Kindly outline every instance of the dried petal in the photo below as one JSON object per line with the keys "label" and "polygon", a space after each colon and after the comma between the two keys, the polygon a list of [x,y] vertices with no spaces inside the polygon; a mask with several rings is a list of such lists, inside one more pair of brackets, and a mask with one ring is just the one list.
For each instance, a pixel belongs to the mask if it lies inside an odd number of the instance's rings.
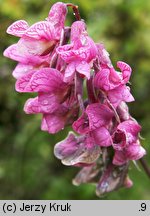
{"label": "dried petal", "polygon": [[93,165],[90,165],[81,169],[79,173],[77,174],[73,180],[73,184],[77,186],[79,186],[81,184],[86,183],[93,182],[94,178],[97,176],[100,171],[96,164],[91,164]]}
{"label": "dried petal", "polygon": [[99,156],[101,152],[101,150],[99,146],[93,146],[95,147],[88,149],[84,149],[81,145],[76,152],[74,153],[76,154],[74,154],[69,157],[63,159],[62,162],[63,164],[68,166],[73,165],[81,164],[86,165],[94,163],[99,157]]}
{"label": "dried petal", "polygon": [[74,133],[73,132],[69,132],[68,136],[62,141],[56,144],[54,148],[54,154],[57,158],[62,160],[63,159],[66,157],[68,157],[70,155],[74,154],[77,150],[79,145],[78,140]]}
{"label": "dried petal", "polygon": [[101,177],[100,176],[100,180],[97,186],[96,193],[99,196],[101,196],[112,191],[116,190],[121,187],[125,185],[124,184],[127,174],[128,168],[128,164],[125,165],[120,167],[117,167],[111,164],[109,164],[106,168]]}

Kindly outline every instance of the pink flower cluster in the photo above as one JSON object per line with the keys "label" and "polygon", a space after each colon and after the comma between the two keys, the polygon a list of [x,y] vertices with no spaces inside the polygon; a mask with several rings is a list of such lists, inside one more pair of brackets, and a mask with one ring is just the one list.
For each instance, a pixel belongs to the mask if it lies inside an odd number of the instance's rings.
{"label": "pink flower cluster", "polygon": [[[16,79],[16,91],[21,92],[32,92],[37,93],[36,97],[27,100],[24,107],[24,111],[28,114],[35,114],[42,113],[42,118],[41,129],[53,134],[63,129],[68,125],[72,125],[73,130],[79,135],[70,132],[66,139],[56,144],[54,150],[55,156],[61,160],[63,164],[68,165],[78,166],[83,167],[73,182],[78,185],[87,182],[97,182],[97,194],[101,195],[116,189],[122,186],[130,187],[132,183],[127,174],[130,160],[137,160],[143,157],[146,153],[144,148],[140,145],[139,136],[141,128],[137,121],[131,117],[126,102],[132,102],[134,99],[127,84],[130,78],[132,70],[129,65],[121,61],[117,61],[117,66],[120,71],[116,71],[112,64],[108,53],[102,44],[97,44],[89,37],[84,20],[78,20],[72,23],[71,27],[65,26],[65,22],[68,4],[58,2],[52,6],[47,19],[36,23],[31,26],[24,20],[17,21],[7,28],[7,32],[20,38],[18,43],[12,45],[4,51],[4,56],[12,59],[18,62],[18,63],[12,74]],[[87,98],[82,97],[87,90]],[[86,81],[86,88],[82,87]]]}

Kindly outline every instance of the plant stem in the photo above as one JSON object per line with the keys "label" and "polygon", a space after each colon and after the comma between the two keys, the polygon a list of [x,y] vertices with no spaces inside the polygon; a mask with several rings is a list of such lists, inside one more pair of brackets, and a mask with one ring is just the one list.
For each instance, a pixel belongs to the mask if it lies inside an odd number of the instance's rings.
{"label": "plant stem", "polygon": [[90,103],[96,103],[97,102],[95,93],[94,88],[93,81],[93,77],[92,75],[88,81],[87,79],[86,86],[87,84],[87,88],[88,98]]}
{"label": "plant stem", "polygon": [[139,161],[141,164],[145,172],[150,179],[150,167],[149,169],[147,162],[143,159],[145,158],[141,158]]}
{"label": "plant stem", "polygon": [[74,14],[77,20],[81,20],[81,17],[79,11],[78,6],[71,3],[68,3],[67,5],[68,7],[72,7]]}

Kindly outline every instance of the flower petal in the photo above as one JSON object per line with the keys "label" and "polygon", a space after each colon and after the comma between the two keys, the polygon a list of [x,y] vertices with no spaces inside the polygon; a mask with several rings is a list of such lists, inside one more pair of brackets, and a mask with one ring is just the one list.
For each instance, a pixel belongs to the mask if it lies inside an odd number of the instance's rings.
{"label": "flower petal", "polygon": [[41,130],[44,131],[48,131],[48,127],[45,117],[43,116],[41,124]]}
{"label": "flower petal", "polygon": [[83,165],[81,164],[86,165],[91,164],[95,162],[99,157],[101,153],[101,150],[99,146],[93,146],[93,148],[87,149],[82,149],[84,148],[80,146],[76,152],[72,155],[69,157],[63,159],[62,162],[63,164],[68,166],[75,165]]}
{"label": "flower petal", "polygon": [[25,90],[29,83],[34,73],[34,71],[33,71],[31,72],[30,72],[26,74],[22,77],[17,80],[15,86],[16,91],[21,92],[29,92]]}
{"label": "flower petal", "polygon": [[18,53],[18,48],[17,44],[14,44],[10,46],[4,51],[3,56],[4,54],[4,56],[14,60],[17,61],[21,62],[25,62],[26,64],[26,60],[23,60],[26,58],[24,56],[20,55],[19,51]]}
{"label": "flower petal", "polygon": [[127,136],[126,131],[122,130],[119,130],[117,126],[117,129],[113,135],[112,134],[113,142],[113,148],[116,150],[121,151],[125,149],[128,144],[127,140]]}
{"label": "flower petal", "polygon": [[54,148],[54,154],[57,158],[62,160],[63,159],[66,157],[67,157],[75,153],[77,150],[79,146],[78,140],[74,133],[73,132],[69,132],[68,136],[62,141],[57,143]]}
{"label": "flower petal", "polygon": [[10,46],[5,50],[3,54],[4,56],[19,62],[23,64],[29,64],[38,65],[43,62],[44,62],[49,58],[46,56],[39,56],[45,49],[45,44],[44,46],[42,42],[40,47],[39,44],[41,43],[37,41],[33,41],[25,39],[20,39],[18,43]]}
{"label": "flower petal", "polygon": [[117,151],[116,149],[115,154],[113,158],[113,162],[111,162],[115,165],[121,166],[122,165],[126,164],[128,162],[128,158],[126,156],[125,151]]}
{"label": "flower petal", "polygon": [[78,186],[81,184],[86,183],[93,182],[95,183],[94,179],[96,178],[100,171],[97,165],[93,163],[93,164],[82,168],[78,174],[77,174],[73,180],[73,185]]}
{"label": "flower petal", "polygon": [[117,108],[117,113],[118,113],[121,120],[124,121],[128,120],[130,118],[129,109],[126,103],[122,101]]}
{"label": "flower petal", "polygon": [[26,21],[22,20],[19,20],[15,22],[10,25],[7,30],[7,33],[15,36],[22,37],[24,33],[29,27],[28,23]]}
{"label": "flower petal", "polygon": [[98,54],[99,58],[101,64],[110,68],[112,67],[111,61],[109,57],[109,54],[106,50],[103,44],[99,43],[100,44],[96,44],[98,50]]}
{"label": "flower petal", "polygon": [[114,115],[114,114],[111,109],[107,106],[103,104],[95,103],[93,104],[91,104],[87,106],[86,111],[87,114],[89,119],[89,126],[90,130],[94,130],[100,127],[105,126],[108,124]]}
{"label": "flower petal", "polygon": [[64,78],[64,82],[71,82],[73,80],[75,72],[75,65],[73,61],[72,63],[68,64],[65,71]]}
{"label": "flower petal", "polygon": [[134,143],[130,145],[129,145],[126,151],[126,157],[130,160],[138,160],[143,157],[146,153],[145,149],[139,144],[138,143]]}
{"label": "flower petal", "polygon": [[55,113],[59,111],[57,110],[62,110],[62,106],[61,106],[59,98],[58,99],[57,94],[49,93],[41,93],[40,91],[38,98],[39,105],[41,109],[42,114],[43,113]]}
{"label": "flower petal", "polygon": [[41,131],[42,129],[43,131],[43,127],[45,131],[45,128],[47,128],[49,133],[54,134],[58,132],[64,128],[66,120],[65,117],[61,116],[59,116],[52,114],[44,114],[43,119],[44,117],[44,125],[45,123],[44,128],[42,123]]}
{"label": "flower petal", "polygon": [[[88,63],[89,63],[96,58],[97,54],[97,48],[94,42],[91,38],[87,36],[87,32],[85,31],[83,31],[82,27],[86,25],[82,22],[84,21],[77,21],[75,22],[74,22],[71,28],[71,36],[74,38],[71,38],[71,44],[67,45],[60,46],[57,48],[57,52],[66,63],[70,63],[73,61],[85,61]],[[79,34],[75,36],[73,33],[74,31],[77,32],[75,31],[79,32]],[[81,29],[76,27],[79,25],[79,27],[81,22]]]}
{"label": "flower petal", "polygon": [[12,74],[16,79],[19,79],[20,78],[29,72],[33,71],[34,70],[36,69],[33,67],[33,65],[19,63],[14,70]]}
{"label": "flower petal", "polygon": [[56,31],[58,36],[60,36],[61,31],[64,27],[64,24],[67,12],[67,5],[61,2],[58,2],[56,3],[51,7],[47,20],[48,21],[55,27],[55,31]]}
{"label": "flower petal", "polygon": [[62,80],[63,80],[63,76],[60,72],[55,69],[49,68],[42,68],[37,71],[33,72],[32,72],[24,76],[17,80],[16,85],[16,87],[17,91],[24,92],[54,92],[55,90],[55,93],[64,89],[65,85]]}
{"label": "flower petal", "polygon": [[134,99],[130,92],[130,88],[124,85],[120,85],[120,86],[114,89],[109,91],[108,93],[108,97],[110,101],[115,108],[123,101],[127,102],[131,102],[135,100]]}
{"label": "flower petal", "polygon": [[86,25],[84,21],[77,21],[73,22],[73,23],[71,27],[71,42],[73,42],[73,43],[77,41],[81,36],[82,34],[83,36],[83,34],[87,36],[86,29]]}
{"label": "flower petal", "polygon": [[55,94],[58,90],[60,91],[64,89],[65,85],[63,82],[63,77],[61,73],[55,69],[49,68],[43,68],[41,69],[35,73],[30,81],[29,85],[27,86],[25,90],[30,92],[54,92],[55,90]]}
{"label": "flower petal", "polygon": [[36,114],[41,112],[40,105],[39,107],[38,97],[34,98],[31,98],[27,100],[24,106],[24,110],[26,114]]}
{"label": "flower petal", "polygon": [[85,75],[87,79],[90,79],[90,65],[85,61],[81,61],[81,63],[76,63],[76,71],[83,75]]}
{"label": "flower petal", "polygon": [[54,149],[54,153],[57,158],[61,159],[63,164],[68,166],[72,165],[85,164],[91,164],[98,159],[99,156],[101,152],[101,150],[99,146],[94,146],[91,148],[86,148],[85,143],[85,137],[83,136],[76,137],[72,132],[70,132],[66,139],[56,144]]}
{"label": "flower petal", "polygon": [[95,87],[99,88],[105,91],[108,91],[114,89],[120,85],[121,83],[121,78],[119,74],[120,73],[118,73],[113,69],[115,68],[111,68],[109,69],[103,69],[99,72],[96,75],[94,79],[94,81]]}
{"label": "flower petal", "polygon": [[45,21],[41,21],[39,22],[38,22],[32,25],[32,26],[28,28],[24,34],[24,36],[31,38],[33,38],[39,40],[54,40],[56,36],[55,35],[55,31],[54,26],[49,22]]}
{"label": "flower petal", "polygon": [[132,70],[130,66],[124,62],[120,61],[117,62],[117,67],[121,70],[123,77],[123,84],[125,84],[129,81],[131,74]]}
{"label": "flower petal", "polygon": [[86,114],[87,113],[83,113],[76,121],[75,120],[72,126],[74,130],[80,134],[85,134],[89,132],[89,125],[88,118]]}
{"label": "flower petal", "polygon": [[136,140],[138,136],[138,134],[141,130],[141,126],[135,121],[131,120],[126,120],[128,121],[124,121],[118,125],[118,129],[126,133],[127,135],[128,141],[129,139],[131,143],[132,142]]}
{"label": "flower petal", "polygon": [[99,196],[101,196],[112,191],[116,190],[121,187],[124,186],[124,183],[127,176],[128,168],[128,164],[127,164],[123,166],[119,166],[117,167],[112,164],[108,164],[101,176],[97,186],[96,193]]}
{"label": "flower petal", "polygon": [[98,145],[103,147],[107,147],[112,145],[112,139],[108,130],[104,127],[99,127],[101,128],[92,131],[92,135],[94,139],[95,143],[95,145]]}

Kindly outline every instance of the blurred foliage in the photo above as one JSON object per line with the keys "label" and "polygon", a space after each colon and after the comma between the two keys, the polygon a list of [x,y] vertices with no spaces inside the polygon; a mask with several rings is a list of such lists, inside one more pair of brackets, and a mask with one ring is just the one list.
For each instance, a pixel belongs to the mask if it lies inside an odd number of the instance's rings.
{"label": "blurred foliage", "polygon": [[[71,182],[78,169],[63,166],[53,155],[53,147],[55,143],[63,139],[66,135],[68,131],[62,131],[56,135],[50,135],[40,130],[40,116],[27,116],[23,111],[23,105],[26,99],[31,96],[28,94],[20,94],[14,91],[15,80],[12,78],[11,73],[16,64],[12,61],[3,57],[2,52],[7,46],[17,41],[15,37],[10,36],[5,33],[7,28],[10,24],[18,19],[26,19],[30,24],[43,19],[47,16],[50,6],[57,1],[49,0],[0,0],[0,48],[1,52],[0,57],[0,147],[0,199],[98,199],[95,194],[95,185],[84,185],[77,187],[73,186]],[[131,90],[137,101],[130,104],[130,111],[143,127],[142,136],[146,138],[142,142],[143,146],[147,149],[147,155],[145,158],[150,166],[150,135],[149,131],[150,127],[150,87],[149,89],[150,76],[150,1],[134,0],[81,0],[83,1],[75,0],[70,2],[79,5],[79,7],[82,18],[86,20],[89,33],[97,42],[103,42],[106,48],[109,52],[112,60],[115,66],[117,60],[123,60],[130,64],[133,70]],[[150,181],[144,172],[139,170],[133,165],[131,165],[130,172],[130,176],[134,182],[134,186],[130,189],[121,189],[102,198],[103,199],[150,199]],[[73,21],[74,17],[70,9],[68,14],[69,23]]]}

